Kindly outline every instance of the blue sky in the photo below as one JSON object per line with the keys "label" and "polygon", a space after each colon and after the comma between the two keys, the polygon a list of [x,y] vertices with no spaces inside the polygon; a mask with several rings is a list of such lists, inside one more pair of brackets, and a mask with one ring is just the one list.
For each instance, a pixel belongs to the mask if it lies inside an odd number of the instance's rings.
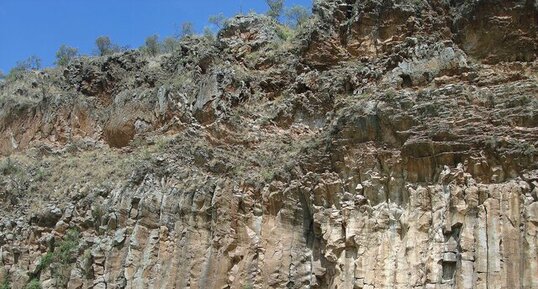
{"label": "blue sky", "polygon": [[[18,60],[22,60],[32,55],[36,55],[43,59],[43,66],[49,66],[53,64],[56,51],[61,44],[77,47],[82,54],[91,54],[94,47],[94,40],[100,35],[108,35],[114,43],[121,45],[127,45],[134,48],[140,46],[146,37],[153,34],[157,34],[162,38],[175,34],[179,25],[187,21],[194,23],[196,29],[201,32],[206,25],[208,17],[222,12],[228,17],[236,14],[241,11],[246,12],[253,10],[264,13],[267,9],[264,0],[0,0],[0,69],[6,73],[13,67]],[[286,0],[286,7],[296,4],[311,7],[312,0]]]}

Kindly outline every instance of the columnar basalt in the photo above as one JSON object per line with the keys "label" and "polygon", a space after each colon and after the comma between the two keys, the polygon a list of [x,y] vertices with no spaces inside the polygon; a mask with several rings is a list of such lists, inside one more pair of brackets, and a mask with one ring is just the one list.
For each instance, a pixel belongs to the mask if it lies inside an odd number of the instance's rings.
{"label": "columnar basalt", "polygon": [[366,288],[538,288],[538,64],[536,60],[538,5],[532,1],[426,1],[316,0],[312,19],[288,38],[282,36],[282,28],[270,18],[258,15],[237,16],[229,20],[216,40],[187,36],[173,53],[150,58],[137,51],[80,60],[67,67],[27,73],[22,78],[0,83],[0,192],[0,284],[19,289],[35,279],[45,288]]}

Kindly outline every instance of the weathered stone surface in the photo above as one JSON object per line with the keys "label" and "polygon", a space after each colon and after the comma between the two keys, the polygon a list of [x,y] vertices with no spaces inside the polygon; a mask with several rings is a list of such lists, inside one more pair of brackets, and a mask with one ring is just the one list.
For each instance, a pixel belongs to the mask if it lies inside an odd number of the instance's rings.
{"label": "weathered stone surface", "polygon": [[133,51],[106,57],[83,59],[64,70],[28,73],[21,79],[0,84],[0,154],[8,156],[0,164],[0,283],[7,279],[12,289],[24,288],[31,279],[37,279],[46,288],[538,288],[538,149],[538,65],[536,57],[536,5],[530,1],[316,1],[313,18],[292,41],[282,40],[276,22],[259,14],[231,18],[215,41],[200,37],[186,37],[174,53],[150,58]]}

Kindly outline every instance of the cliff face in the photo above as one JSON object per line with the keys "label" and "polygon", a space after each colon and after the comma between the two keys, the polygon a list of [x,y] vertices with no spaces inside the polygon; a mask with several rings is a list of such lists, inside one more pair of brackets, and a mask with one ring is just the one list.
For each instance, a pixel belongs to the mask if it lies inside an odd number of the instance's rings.
{"label": "cliff face", "polygon": [[45,288],[508,288],[538,288],[538,62],[538,3],[534,1],[426,1],[316,0],[313,20],[286,40],[284,29],[265,16],[238,16],[230,20],[215,40],[188,37],[173,54],[149,58],[135,51],[99,58],[83,59],[66,68],[27,73],[22,79],[0,84],[0,154],[5,155],[0,164],[0,284],[16,289],[37,281]]}

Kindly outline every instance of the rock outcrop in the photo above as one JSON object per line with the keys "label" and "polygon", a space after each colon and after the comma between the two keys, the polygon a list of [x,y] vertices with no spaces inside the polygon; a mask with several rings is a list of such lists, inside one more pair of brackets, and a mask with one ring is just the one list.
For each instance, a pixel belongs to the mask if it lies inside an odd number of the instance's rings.
{"label": "rock outcrop", "polygon": [[149,58],[137,51],[80,60],[67,67],[27,73],[23,78],[0,83],[0,194],[0,288],[22,289],[30,282],[39,282],[43,288],[366,288],[538,288],[538,76],[537,47],[538,5],[532,1],[492,1],[316,0],[312,19],[288,38],[282,35],[282,27],[266,16],[234,16],[214,40],[201,37],[186,37],[174,53]]}

